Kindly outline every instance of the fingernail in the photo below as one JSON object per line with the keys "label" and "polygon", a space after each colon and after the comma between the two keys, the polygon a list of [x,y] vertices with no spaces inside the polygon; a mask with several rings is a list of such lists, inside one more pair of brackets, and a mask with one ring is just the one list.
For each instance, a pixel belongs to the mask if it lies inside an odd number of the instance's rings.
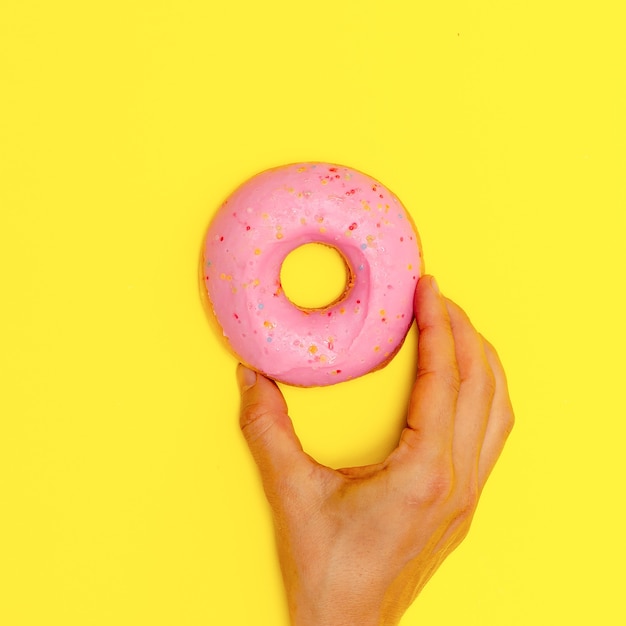
{"label": "fingernail", "polygon": [[256,372],[248,368],[241,364],[239,364],[237,368],[237,378],[241,391],[246,391],[250,388],[255,384],[257,380],[257,376]]}
{"label": "fingernail", "polygon": [[440,294],[440,290],[437,282],[435,278],[433,277],[431,277],[431,286],[433,290],[436,294]]}

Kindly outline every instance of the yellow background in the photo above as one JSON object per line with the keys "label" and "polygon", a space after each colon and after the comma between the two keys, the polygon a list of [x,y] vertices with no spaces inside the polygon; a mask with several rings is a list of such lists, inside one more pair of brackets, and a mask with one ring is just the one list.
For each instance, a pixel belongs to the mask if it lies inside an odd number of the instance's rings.
{"label": "yellow background", "polygon": [[[208,323],[199,299],[197,268],[202,237],[214,210],[235,186],[259,170],[295,160],[327,160],[350,165],[377,177],[403,199],[421,232],[428,271],[436,275],[442,290],[466,309],[479,329],[497,345],[507,370],[517,417],[516,430],[485,492],[468,540],[450,557],[405,617],[403,624],[547,625],[560,624],[623,624],[624,504],[624,273],[626,134],[624,3],[619,0],[505,2],[498,0],[291,2],[157,0],[104,2],[3,0],[0,7],[0,623],[9,626],[287,624],[266,505],[237,425],[236,364]],[[394,447],[414,369],[415,331],[388,369],[341,386],[312,390],[284,389],[306,450],[332,466],[375,461]]]}

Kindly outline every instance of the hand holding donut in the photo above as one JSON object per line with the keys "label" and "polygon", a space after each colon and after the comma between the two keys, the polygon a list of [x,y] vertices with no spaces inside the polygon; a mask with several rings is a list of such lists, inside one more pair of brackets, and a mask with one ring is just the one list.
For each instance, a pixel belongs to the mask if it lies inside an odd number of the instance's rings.
{"label": "hand holding donut", "polygon": [[321,465],[304,452],[293,429],[284,399],[275,383],[241,365],[237,373],[241,389],[241,428],[257,464],[274,517],[280,559],[292,623],[297,626],[395,625],[446,556],[461,542],[468,530],[479,496],[513,426],[514,419],[503,370],[495,350],[475,330],[463,310],[440,294],[433,278],[423,277],[418,282],[415,294],[415,312],[418,328],[418,376],[412,392],[407,422],[396,449],[381,463],[336,471]]}

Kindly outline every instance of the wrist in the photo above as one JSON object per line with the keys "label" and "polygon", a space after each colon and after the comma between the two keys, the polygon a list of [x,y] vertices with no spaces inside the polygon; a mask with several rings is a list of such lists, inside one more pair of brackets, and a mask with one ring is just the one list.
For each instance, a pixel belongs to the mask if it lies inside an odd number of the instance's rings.
{"label": "wrist", "polygon": [[309,609],[303,608],[291,614],[291,626],[381,626],[381,622],[377,613],[347,610],[338,607],[334,607],[329,610],[313,607]]}
{"label": "wrist", "polygon": [[302,601],[294,601],[290,598],[290,612],[291,626],[379,626],[386,625],[391,623],[382,619],[380,606],[375,602],[371,596],[367,598],[350,598],[350,593],[337,594],[334,599],[324,599],[319,596]]}

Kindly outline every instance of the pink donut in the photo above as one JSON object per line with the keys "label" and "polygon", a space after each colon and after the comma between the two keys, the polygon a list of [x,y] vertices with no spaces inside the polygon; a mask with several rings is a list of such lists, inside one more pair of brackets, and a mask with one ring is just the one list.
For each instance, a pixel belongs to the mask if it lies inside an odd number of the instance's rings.
{"label": "pink donut", "polygon": [[[413,319],[413,296],[422,265],[419,237],[408,214],[394,194],[373,178],[344,166],[322,163],[297,163],[262,172],[241,185],[223,204],[212,221],[205,240],[203,264],[204,285],[215,316],[230,347],[244,364],[276,380],[298,386],[322,386],[349,380],[386,365],[402,345]],[[343,296],[323,309],[304,309],[291,302],[281,289],[280,270],[285,257],[300,245],[317,242],[336,248],[345,260],[349,278]]]}

